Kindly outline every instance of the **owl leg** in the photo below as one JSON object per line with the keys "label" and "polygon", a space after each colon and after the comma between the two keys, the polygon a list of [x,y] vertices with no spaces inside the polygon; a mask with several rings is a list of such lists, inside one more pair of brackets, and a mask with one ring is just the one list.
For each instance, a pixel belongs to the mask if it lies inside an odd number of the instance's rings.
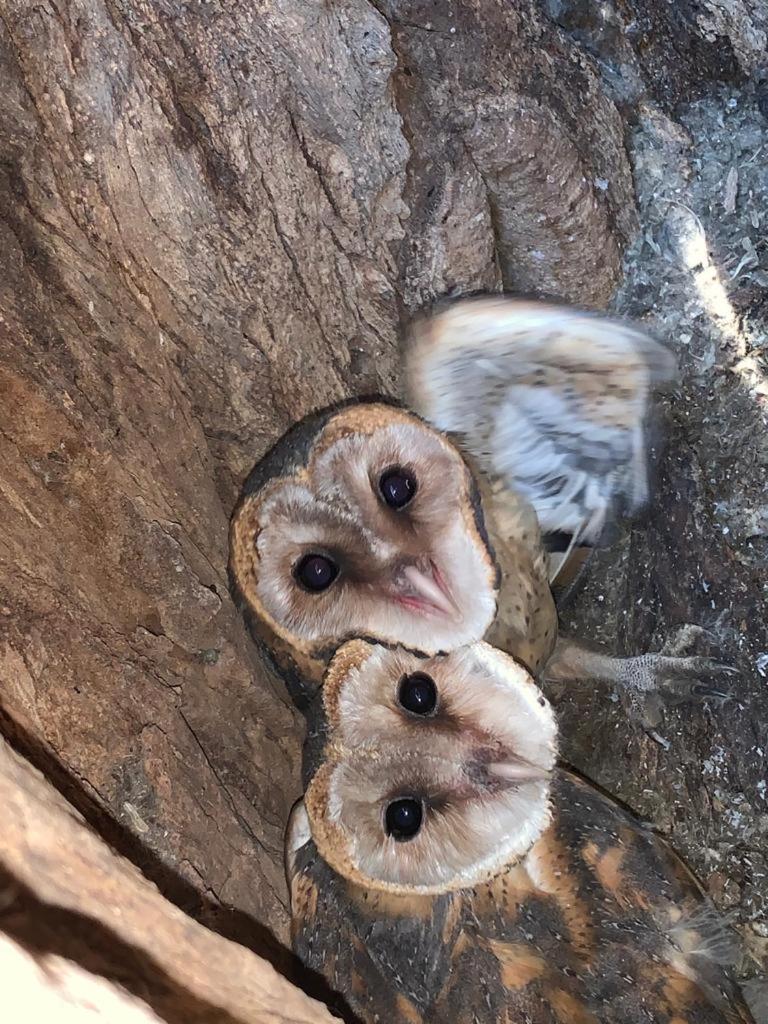
{"label": "owl leg", "polygon": [[680,628],[659,653],[621,658],[567,637],[559,638],[555,649],[544,670],[544,678],[548,681],[584,680],[588,679],[612,683],[628,697],[632,714],[655,739],[662,740],[655,731],[661,720],[663,703],[678,704],[690,700],[706,699],[727,700],[731,695],[726,685],[729,678],[739,674],[737,669],[704,656],[686,653],[703,637],[709,637],[708,632],[699,626],[687,625]]}

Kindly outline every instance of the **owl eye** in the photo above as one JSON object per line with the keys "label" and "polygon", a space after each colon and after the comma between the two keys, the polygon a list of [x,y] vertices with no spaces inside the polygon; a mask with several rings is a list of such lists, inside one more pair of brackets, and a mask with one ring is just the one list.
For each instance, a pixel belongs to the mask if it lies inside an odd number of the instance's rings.
{"label": "owl eye", "polygon": [[379,490],[382,498],[389,507],[398,510],[404,508],[413,498],[417,490],[417,482],[415,476],[410,472],[398,467],[386,470],[379,479]]}
{"label": "owl eye", "polygon": [[314,593],[318,593],[327,589],[335,581],[339,571],[338,567],[331,559],[324,555],[313,553],[304,556],[297,564],[294,570],[294,575],[297,581],[307,590]]}
{"label": "owl eye", "polygon": [[411,674],[403,676],[399,683],[398,694],[398,703],[407,711],[415,715],[428,716],[433,714],[437,706],[437,688],[432,678],[424,672],[416,672]]}
{"label": "owl eye", "polygon": [[410,797],[393,800],[387,807],[385,813],[385,826],[387,834],[399,842],[409,841],[417,835],[421,827],[423,819],[423,805],[421,801]]}

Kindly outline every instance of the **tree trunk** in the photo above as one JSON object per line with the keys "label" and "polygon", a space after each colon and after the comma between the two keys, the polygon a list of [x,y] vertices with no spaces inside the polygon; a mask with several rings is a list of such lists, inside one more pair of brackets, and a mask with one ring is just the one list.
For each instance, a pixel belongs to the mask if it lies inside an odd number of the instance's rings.
{"label": "tree trunk", "polygon": [[130,864],[110,851],[48,783],[0,739],[0,801],[6,821],[0,839],[0,974],[3,979],[3,1019],[12,1022],[44,1020],[77,1024],[102,1019],[113,1024],[144,1024],[161,1021],[171,1024],[331,1024],[331,1014],[279,975],[272,966],[249,951],[209,931],[171,904]]}
{"label": "tree trunk", "polygon": [[640,650],[688,619],[716,628],[726,653],[744,669],[735,702],[721,709],[666,712],[667,751],[646,738],[594,687],[561,695],[567,758],[658,823],[723,905],[734,907],[753,954],[766,955],[766,688],[756,669],[768,647],[765,377],[759,349],[766,318],[765,175],[767,85],[759,76],[768,26],[764,0],[639,1],[597,5],[566,0],[465,0],[409,3],[393,0],[0,0],[0,434],[1,438],[0,727],[113,846],[132,859],[176,904],[273,960],[288,935],[281,834],[298,786],[300,722],[248,639],[226,592],[226,527],[238,486],[251,464],[295,418],[345,395],[397,391],[399,323],[440,292],[506,287],[641,315],[681,353],[685,376],[648,531],[636,531],[603,556],[570,624],[625,650]]}

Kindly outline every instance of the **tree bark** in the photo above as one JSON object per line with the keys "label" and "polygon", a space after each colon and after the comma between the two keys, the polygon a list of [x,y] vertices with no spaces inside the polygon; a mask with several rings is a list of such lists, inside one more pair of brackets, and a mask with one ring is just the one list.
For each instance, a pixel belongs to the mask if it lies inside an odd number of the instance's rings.
{"label": "tree bark", "polygon": [[[736,706],[715,713],[715,728],[697,711],[672,721],[671,750],[661,753],[596,691],[562,695],[567,757],[661,824],[722,901],[736,906],[755,955],[763,955],[765,794],[762,743],[768,712],[755,661],[768,647],[762,578],[760,496],[765,453],[763,370],[751,347],[708,310],[694,264],[683,266],[673,295],[667,256],[690,251],[687,208],[717,241],[716,270],[745,235],[759,236],[747,187],[761,160],[743,167],[732,219],[723,227],[694,180],[717,126],[714,106],[737,96],[744,134],[767,103],[759,72],[768,24],[762,0],[596,5],[564,0],[458,0],[449,4],[384,0],[209,0],[0,0],[0,435],[2,439],[0,555],[0,727],[110,842],[142,868],[171,899],[216,928],[275,959],[288,932],[281,863],[283,826],[298,789],[300,722],[249,641],[226,592],[226,527],[236,492],[247,469],[295,418],[346,395],[397,391],[400,322],[442,292],[505,287],[643,315],[682,350],[689,417],[678,409],[651,529],[609,552],[572,619],[584,633],[639,650],[680,620],[713,615],[697,574],[717,588],[727,652],[745,668]],[[753,339],[765,314],[758,295],[761,251],[726,290],[740,332],[748,315]],[[711,394],[724,422],[739,424],[725,473],[721,423],[708,441]],[[745,526],[725,541],[717,502]],[[715,784],[703,767],[718,749],[725,765]]]}
{"label": "tree bark", "polygon": [[333,1019],[321,1004],[307,997],[256,955],[206,929],[163,898],[131,864],[116,856],[39,774],[0,740],[0,798],[6,818],[0,841],[0,966],[3,979],[4,1019],[13,1022],[25,1020],[88,1021],[98,1019],[129,1024],[162,1021],[172,1024],[327,1024]]}

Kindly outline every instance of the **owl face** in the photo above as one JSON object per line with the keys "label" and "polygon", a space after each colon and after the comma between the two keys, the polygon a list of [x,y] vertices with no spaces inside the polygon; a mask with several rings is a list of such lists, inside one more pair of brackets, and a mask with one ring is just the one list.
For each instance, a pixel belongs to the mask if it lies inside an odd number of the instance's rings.
{"label": "owl face", "polygon": [[232,522],[230,568],[240,594],[270,642],[289,647],[299,668],[313,677],[322,663],[322,649],[334,649],[347,637],[363,635],[431,652],[454,647],[482,636],[494,618],[496,603],[496,569],[487,546],[469,472],[457,451],[435,431],[401,410],[382,404],[352,406],[328,418],[307,446],[305,456],[243,497]]}
{"label": "owl face", "polygon": [[400,648],[388,649],[357,640],[343,646],[330,664],[321,696],[327,737],[320,765],[311,777],[304,800],[307,818],[303,825],[294,821],[294,845],[309,830],[321,856],[341,875],[369,888],[401,892],[435,893],[476,885],[523,855],[550,823],[549,777],[556,760],[556,726],[551,708],[526,671],[511,658],[481,642],[444,655],[423,659]]}

